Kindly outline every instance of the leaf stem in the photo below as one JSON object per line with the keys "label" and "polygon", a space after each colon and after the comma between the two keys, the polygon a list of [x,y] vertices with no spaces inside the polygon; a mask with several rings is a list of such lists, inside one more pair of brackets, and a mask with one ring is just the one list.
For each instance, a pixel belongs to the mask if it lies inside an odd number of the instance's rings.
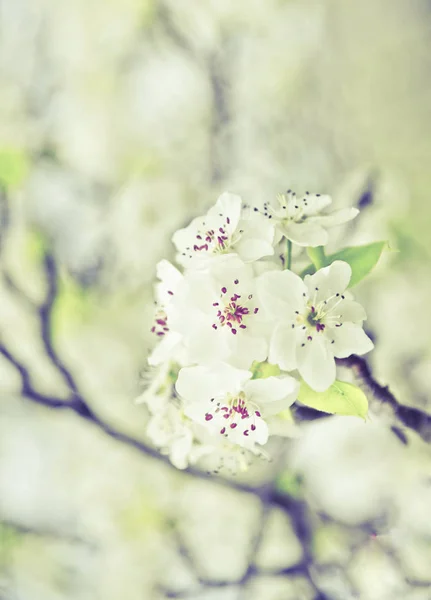
{"label": "leaf stem", "polygon": [[292,243],[288,238],[287,240],[286,257],[285,264],[285,268],[289,270],[291,270],[292,258]]}

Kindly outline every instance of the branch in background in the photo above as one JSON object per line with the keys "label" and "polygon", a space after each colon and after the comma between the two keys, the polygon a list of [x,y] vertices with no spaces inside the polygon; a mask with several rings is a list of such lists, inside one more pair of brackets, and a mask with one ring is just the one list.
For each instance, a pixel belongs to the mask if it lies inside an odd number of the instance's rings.
{"label": "branch in background", "polygon": [[[245,589],[252,578],[260,576],[286,576],[295,575],[303,577],[310,585],[314,593],[313,600],[327,600],[327,596],[320,590],[317,583],[312,546],[313,531],[310,523],[309,509],[305,500],[292,498],[274,488],[276,478],[272,478],[269,483],[255,487],[238,481],[211,477],[206,472],[194,467],[190,467],[183,472],[191,476],[209,480],[237,491],[246,492],[258,497],[262,504],[262,517],[251,550],[246,571],[238,582],[213,582],[201,577],[199,581],[204,587],[239,587]],[[174,469],[167,458],[146,443],[118,430],[96,414],[87,402],[70,370],[59,356],[52,339],[52,313],[58,294],[58,271],[55,259],[51,254],[46,254],[43,263],[46,276],[47,288],[45,299],[40,306],[35,308],[39,315],[41,336],[47,357],[65,382],[70,394],[64,399],[40,393],[37,389],[26,366],[0,341],[0,353],[16,370],[20,377],[22,395],[37,404],[50,408],[70,410],[112,438],[138,451],[144,455],[158,460]],[[255,560],[264,532],[267,514],[274,507],[279,507],[288,515],[292,522],[294,531],[302,547],[303,555],[300,563],[275,572],[262,572],[255,566]],[[425,441],[431,442],[431,417],[417,409],[403,406],[388,389],[376,382],[365,359],[354,356],[337,362],[341,365],[350,368],[365,387],[381,404],[389,406],[400,423],[418,432]],[[328,416],[303,407],[296,407],[296,416],[303,420]],[[168,597],[187,597],[183,593],[168,591]]]}
{"label": "branch in background", "polygon": [[[183,557],[189,568],[197,580],[198,588],[180,591],[161,587],[160,589],[167,598],[189,598],[201,594],[205,589],[238,588],[238,600],[244,600],[248,598],[249,588],[255,578],[262,577],[303,577],[310,586],[314,593],[313,600],[329,600],[316,583],[315,576],[312,572],[314,560],[312,549],[313,533],[309,521],[308,508],[304,500],[296,500],[279,493],[276,488],[278,477],[284,466],[284,452],[281,452],[277,465],[268,483],[254,491],[261,503],[261,513],[247,561],[247,567],[241,577],[237,580],[214,580],[202,575],[181,534],[174,521],[170,525],[179,555]],[[275,504],[288,514],[293,526],[294,531],[302,547],[302,557],[299,563],[276,570],[260,569],[256,564],[257,555],[262,543],[265,532],[268,517]]]}
{"label": "branch in background", "polygon": [[[51,539],[64,541],[75,544],[82,544],[88,546],[88,542],[82,538],[71,532],[58,530],[51,527],[28,525],[7,519],[0,518],[0,528],[6,528],[6,530],[10,530],[20,535],[29,535]],[[0,540],[0,546],[1,544],[1,538]]]}
{"label": "branch in background", "polygon": [[375,397],[381,405],[389,407],[392,411],[394,418],[401,424],[417,433],[426,443],[431,443],[431,416],[419,409],[401,404],[390,390],[388,386],[383,386],[375,380],[366,359],[354,355],[350,357],[336,360],[339,365],[347,367],[352,370],[358,381],[366,388],[367,392]]}

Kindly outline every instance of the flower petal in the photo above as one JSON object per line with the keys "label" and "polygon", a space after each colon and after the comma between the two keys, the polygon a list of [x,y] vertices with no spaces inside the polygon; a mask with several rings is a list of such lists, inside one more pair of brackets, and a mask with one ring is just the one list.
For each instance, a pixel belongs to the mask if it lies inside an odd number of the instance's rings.
{"label": "flower petal", "polygon": [[255,261],[265,256],[269,256],[274,254],[274,237],[275,227],[273,223],[259,214],[253,212],[248,218],[244,218],[239,222],[238,229],[241,237],[238,242],[234,245],[234,249],[245,262],[250,262]]}
{"label": "flower petal", "polygon": [[179,333],[173,332],[168,332],[155,347],[148,358],[148,364],[151,366],[156,366],[171,359],[175,358],[175,354],[180,345],[182,337]]}
{"label": "flower petal", "polygon": [[348,286],[351,276],[351,268],[349,264],[343,261],[335,261],[329,266],[321,269],[312,275],[308,275],[304,278],[304,282],[308,289],[309,296],[317,302],[323,301],[337,293],[341,294]]}
{"label": "flower petal", "polygon": [[181,470],[187,468],[189,460],[189,456],[193,445],[193,436],[191,430],[184,429],[182,435],[179,435],[174,438],[171,443],[169,455],[172,464],[177,468]]}
{"label": "flower petal", "polygon": [[269,256],[274,254],[274,249],[271,243],[257,238],[255,239],[242,239],[236,244],[234,248],[241,258],[246,262],[252,262],[256,261],[265,256]]}
{"label": "flower petal", "polygon": [[241,197],[229,192],[225,192],[220,195],[216,203],[208,212],[208,216],[218,216],[222,215],[225,219],[229,219],[229,227],[230,231],[234,231],[236,229],[240,219],[242,203]]}
{"label": "flower petal", "polygon": [[324,227],[331,227],[346,223],[352,220],[359,214],[359,210],[356,208],[345,208],[332,212],[331,214],[312,217],[309,219],[314,223],[316,223]]}
{"label": "flower petal", "polygon": [[326,245],[328,241],[328,235],[325,229],[318,224],[310,220],[307,220],[302,223],[289,222],[285,223],[281,222],[280,229],[287,239],[301,246],[309,246],[314,247],[324,245]]}
{"label": "flower petal", "polygon": [[321,211],[327,207],[332,203],[332,199],[329,195],[313,194],[305,194],[299,202],[304,214],[308,216],[311,216],[321,212]]}
{"label": "flower petal", "polygon": [[290,324],[280,324],[275,327],[270,343],[268,360],[272,364],[277,364],[282,369],[286,371],[290,371],[296,368],[296,346],[297,338],[295,330]]}
{"label": "flower petal", "polygon": [[343,323],[349,322],[360,323],[366,319],[366,313],[363,307],[359,303],[352,300],[346,300],[340,303],[338,308],[338,312],[340,315],[340,321]]}
{"label": "flower petal", "polygon": [[307,289],[301,278],[290,270],[272,271],[264,273],[256,279],[256,284],[257,292],[264,309],[271,317],[285,320],[291,318],[296,310],[301,311],[304,307],[306,302],[304,294],[307,294]]}
{"label": "flower petal", "polygon": [[366,353],[373,349],[374,345],[370,338],[365,333],[361,326],[351,323],[345,323],[340,327],[331,330],[330,335],[334,341],[331,348],[335,356],[339,358],[344,358],[354,354],[361,355]]}
{"label": "flower petal", "polygon": [[262,379],[251,380],[246,383],[244,389],[248,399],[263,407],[265,416],[275,414],[289,407],[297,398],[299,390],[299,382],[293,377],[287,375],[285,376],[274,376]]}
{"label": "flower petal", "polygon": [[194,402],[203,405],[211,399],[229,393],[235,393],[241,390],[245,382],[251,378],[252,372],[237,369],[227,364],[222,363],[213,367],[199,366],[187,367],[180,370],[176,384],[176,389],[179,395],[187,402]]}
{"label": "flower petal", "polygon": [[323,335],[316,334],[311,341],[307,341],[297,349],[298,369],[305,382],[316,391],[324,391],[334,382],[336,374],[335,361],[333,355],[328,347],[328,342]]}

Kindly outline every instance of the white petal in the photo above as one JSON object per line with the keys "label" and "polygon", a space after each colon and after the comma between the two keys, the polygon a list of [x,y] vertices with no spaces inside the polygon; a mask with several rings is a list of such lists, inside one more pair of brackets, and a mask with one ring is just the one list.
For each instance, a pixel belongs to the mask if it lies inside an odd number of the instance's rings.
{"label": "white petal", "polygon": [[340,321],[344,323],[349,322],[359,323],[366,319],[366,313],[363,307],[359,303],[352,300],[347,300],[341,302],[336,309],[335,309],[340,316]]}
{"label": "white petal", "polygon": [[227,364],[220,364],[213,367],[197,366],[184,368],[180,370],[176,384],[176,389],[179,395],[186,401],[195,402],[200,404],[207,402],[212,398],[229,393],[236,393],[241,390],[245,382],[249,380],[252,376],[251,372],[237,369]]}
{"label": "white petal", "polygon": [[157,344],[148,358],[148,364],[151,366],[156,366],[171,359],[175,358],[175,353],[181,343],[182,337],[181,335],[175,332],[168,332],[158,344]]}
{"label": "white petal", "polygon": [[313,341],[306,341],[304,346],[299,346],[297,351],[298,369],[305,382],[316,391],[324,391],[334,382],[336,373],[335,363],[333,355],[328,348],[328,343],[324,336],[319,334],[313,334]]}
{"label": "white petal", "polygon": [[302,207],[303,211],[307,216],[312,215],[319,213],[333,202],[329,195],[311,194],[306,194],[299,202],[300,206]]}
{"label": "white petal", "polygon": [[337,293],[342,294],[348,285],[351,277],[351,268],[349,264],[343,261],[335,261],[329,266],[321,269],[314,274],[306,276],[304,280],[309,292],[309,297],[312,299],[316,298],[317,302],[325,300]]}
{"label": "white petal", "polygon": [[270,342],[269,355],[268,359],[271,364],[277,364],[282,369],[286,371],[290,371],[296,368],[296,333],[290,324],[280,324],[275,328]]}
{"label": "white petal", "polygon": [[[241,236],[238,242],[234,245],[234,249],[241,257],[245,262],[249,262],[257,260],[265,256],[269,256],[274,254],[274,246],[273,248],[275,227],[271,221],[256,213],[252,213],[247,219],[242,218],[238,225],[238,235]],[[241,235],[239,231],[242,231]]]}
{"label": "white petal", "polygon": [[335,211],[328,215],[323,215],[311,218],[312,222],[316,223],[324,227],[330,227],[339,225],[348,222],[352,220],[359,214],[359,210],[355,208],[346,208]]}
{"label": "white petal", "polygon": [[273,317],[285,320],[291,317],[292,313],[297,310],[301,312],[306,302],[305,294],[307,294],[307,289],[301,278],[290,270],[274,271],[265,273],[258,277],[256,281],[256,286],[259,298],[265,311]]}
{"label": "white petal", "polygon": [[196,236],[201,228],[202,226],[202,217],[198,217],[193,219],[190,224],[186,227],[178,230],[174,233],[172,237],[172,241],[175,246],[179,252],[183,252],[186,247],[193,247],[193,245],[196,241]]}
{"label": "white petal", "polygon": [[272,414],[276,414],[282,410],[288,408],[296,400],[299,389],[299,382],[291,376],[274,376],[263,379],[259,379],[251,380],[246,383],[244,388],[247,398],[263,408],[265,416]]}
{"label": "white petal", "polygon": [[256,261],[265,256],[274,255],[274,249],[271,243],[261,239],[256,238],[254,239],[250,238],[246,239],[241,238],[239,242],[235,244],[234,249],[245,262],[251,262]]}
{"label": "white petal", "polygon": [[325,229],[318,224],[307,220],[302,223],[289,222],[280,226],[280,229],[287,239],[301,246],[309,246],[314,247],[324,245],[326,245],[328,241],[328,235]]}
{"label": "white petal", "polygon": [[174,438],[171,444],[170,450],[169,454],[171,462],[175,467],[181,470],[187,468],[188,464],[189,455],[191,451],[193,443],[193,436],[191,430],[184,429],[184,433]]}
{"label": "white petal", "polygon": [[208,321],[204,327],[195,329],[189,336],[184,338],[184,343],[186,350],[187,362],[192,363],[199,363],[205,365],[209,365],[227,360],[231,353],[231,347],[229,343],[229,339],[221,329],[214,331]]}
{"label": "white petal", "polygon": [[332,350],[335,356],[339,358],[344,358],[354,354],[361,355],[366,353],[373,349],[374,345],[361,326],[350,323],[345,323],[340,327],[336,328],[327,333],[334,340],[334,344],[332,344]]}
{"label": "white petal", "polygon": [[211,208],[208,212],[208,216],[216,216],[223,215],[224,219],[229,219],[229,229],[233,232],[236,228],[240,219],[242,203],[240,196],[225,191],[218,199],[214,207]]}
{"label": "white petal", "polygon": [[230,344],[230,352],[228,356],[229,362],[240,369],[249,369],[254,361],[262,362],[267,358],[268,352],[268,345],[267,341],[264,337],[250,334],[245,331],[239,331],[237,335],[233,336],[229,331],[226,331]]}
{"label": "white petal", "polygon": [[163,259],[157,264],[156,269],[157,278],[161,281],[166,282],[172,281],[177,283],[181,281],[182,275],[178,269],[167,260]]}
{"label": "white petal", "polygon": [[164,305],[170,302],[175,292],[183,279],[183,274],[167,260],[162,260],[156,266],[157,277],[160,281],[156,285],[156,296],[157,300],[160,304]]}

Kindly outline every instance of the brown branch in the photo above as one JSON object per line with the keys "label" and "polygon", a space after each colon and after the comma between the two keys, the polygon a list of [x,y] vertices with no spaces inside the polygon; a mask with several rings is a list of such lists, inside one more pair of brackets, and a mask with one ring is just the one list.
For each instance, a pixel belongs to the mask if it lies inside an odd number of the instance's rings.
{"label": "brown branch", "polygon": [[365,358],[354,355],[350,357],[336,360],[339,365],[347,367],[352,370],[356,378],[372,396],[376,398],[381,405],[389,407],[392,412],[395,419],[401,424],[414,431],[427,443],[431,443],[431,415],[417,408],[407,406],[398,401],[388,386],[384,386],[378,383],[374,378],[370,368]]}

